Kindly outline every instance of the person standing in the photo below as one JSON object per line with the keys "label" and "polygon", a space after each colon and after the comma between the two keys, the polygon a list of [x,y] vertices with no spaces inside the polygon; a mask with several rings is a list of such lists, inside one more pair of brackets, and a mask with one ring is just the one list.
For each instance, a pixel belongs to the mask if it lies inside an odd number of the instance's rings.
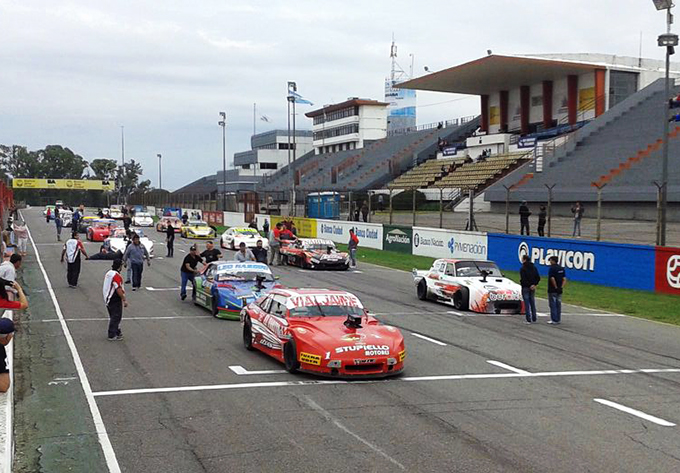
{"label": "person standing", "polygon": [[[60,215],[55,218],[55,222],[57,237],[57,241],[61,241],[61,233],[63,226],[63,221]],[[77,227],[73,227],[73,231],[77,231]]]}
{"label": "person standing", "polygon": [[181,300],[186,300],[186,287],[188,282],[191,281],[193,287],[192,294],[192,299],[195,292],[195,276],[198,272],[197,267],[198,263],[203,263],[202,258],[198,255],[196,246],[192,245],[189,252],[184,259],[180,270],[181,280],[181,287],[180,294]]}
{"label": "person standing", "polygon": [[520,272],[520,282],[525,309],[526,324],[534,323],[537,322],[537,314],[535,302],[535,290],[541,279],[537,269],[531,261],[529,255],[525,254],[522,258],[523,263]]}
{"label": "person standing", "polygon": [[541,205],[539,209],[538,220],[538,235],[542,237],[545,236],[544,231],[545,226],[547,219],[547,213],[545,205]]}
{"label": "person standing", "polygon": [[86,258],[88,257],[82,243],[79,239],[79,235],[77,232],[73,232],[71,237],[64,245],[61,257],[61,262],[64,263],[64,258],[66,255],[67,265],[67,281],[70,288],[74,288],[77,287],[81,264],[80,254],[82,253]]}
{"label": "person standing", "polygon": [[579,239],[581,236],[581,222],[584,212],[584,208],[581,202],[576,202],[571,209],[574,219],[573,233],[572,235],[573,237],[577,236],[577,231]]}
{"label": "person standing", "polygon": [[188,215],[187,213],[183,213],[181,219],[183,225],[187,225],[188,219]]}
{"label": "person standing", "polygon": [[15,243],[18,247],[18,251],[21,256],[25,256],[27,253],[28,235],[28,231],[25,222],[15,222],[13,225],[14,234],[15,238]]}
{"label": "person standing", "polygon": [[123,260],[126,264],[129,262],[132,269],[132,290],[135,291],[141,287],[142,271],[143,273],[144,261],[146,260],[148,266],[150,266],[150,256],[145,246],[141,244],[140,238],[138,234],[134,233],[132,237],[132,244],[129,245],[124,253]]}
{"label": "person standing", "polygon": [[361,211],[363,222],[367,223],[368,219],[369,208],[367,202],[368,201],[363,201],[361,208]]}
{"label": "person standing", "polygon": [[356,254],[358,246],[359,240],[354,231],[354,229],[349,229],[349,236],[348,249],[351,261],[351,267],[355,268],[357,267]]}
{"label": "person standing", "polygon": [[126,213],[125,213],[122,220],[123,222],[124,228],[127,234],[130,230],[130,227],[132,223],[132,220],[130,216]]}
{"label": "person standing", "polygon": [[48,223],[49,224],[51,216],[51,208],[48,207],[46,211],[46,223]]}
{"label": "person standing", "polygon": [[384,196],[381,194],[379,194],[378,199],[378,207],[380,212],[382,212],[384,209]]}
{"label": "person standing", "polygon": [[71,222],[71,228],[73,232],[77,232],[78,231],[79,223],[81,215],[79,209],[77,209],[73,212]]}
{"label": "person standing", "polygon": [[111,270],[106,273],[103,285],[103,295],[105,304],[109,315],[108,334],[108,341],[118,341],[124,339],[120,328],[123,312],[123,308],[128,306],[124,288],[123,280],[120,272],[123,264],[122,260],[118,259],[113,261]]}
{"label": "person standing", "polygon": [[170,258],[174,257],[174,250],[175,230],[173,226],[172,227],[172,222],[168,222],[166,230],[166,237],[167,253],[166,257],[170,257]]}
{"label": "person standing", "polygon": [[280,222],[275,225],[275,227],[269,232],[269,242],[270,250],[269,261],[269,265],[273,264],[275,257],[277,266],[281,266],[280,239],[281,228],[282,226]]}
{"label": "person standing", "polygon": [[561,322],[561,303],[563,290],[567,283],[567,279],[565,269],[558,264],[558,256],[553,256],[549,258],[550,263],[550,267],[548,275],[549,280],[548,289],[548,296],[551,320],[547,324],[559,325]]}
{"label": "person standing", "polygon": [[206,244],[206,250],[201,253],[200,257],[204,259],[206,265],[207,264],[214,261],[218,261],[222,256],[221,250],[215,248],[212,241],[208,241]]}
{"label": "person standing", "polygon": [[247,248],[246,243],[242,242],[239,245],[239,251],[237,251],[235,255],[234,260],[238,262],[245,262],[256,261],[253,252]]}
{"label": "person standing", "polygon": [[266,236],[268,236],[270,231],[269,219],[265,219],[263,225],[263,234]]}
{"label": "person standing", "polygon": [[256,246],[252,251],[256,261],[262,263],[267,264],[268,259],[267,250],[263,246],[262,240],[258,239]]}
{"label": "person standing", "polygon": [[519,210],[521,229],[521,235],[525,235],[525,230],[527,236],[530,235],[529,222],[529,217],[531,214],[526,201],[522,201],[521,206],[520,204]]}

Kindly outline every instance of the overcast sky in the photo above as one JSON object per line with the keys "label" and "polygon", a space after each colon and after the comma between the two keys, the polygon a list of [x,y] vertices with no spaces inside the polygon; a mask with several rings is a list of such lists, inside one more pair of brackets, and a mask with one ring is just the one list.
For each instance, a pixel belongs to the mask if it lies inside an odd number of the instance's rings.
{"label": "overcast sky", "polygon": [[[249,149],[253,125],[253,103],[257,102],[258,114],[270,116],[274,123],[257,122],[258,131],[286,127],[286,80],[296,80],[301,94],[319,106],[355,96],[383,99],[384,80],[390,70],[389,46],[394,32],[399,49],[399,61],[404,68],[410,66],[409,53],[415,56],[415,76],[423,74],[423,66],[438,70],[483,56],[488,48],[499,54],[586,52],[638,56],[642,31],[643,57],[662,58],[663,51],[656,46],[656,37],[665,27],[665,14],[656,12],[651,0],[489,0],[480,2],[458,0],[426,1],[345,0],[341,1],[127,0],[104,1],[0,0],[0,144],[22,144],[34,149],[53,143],[69,147],[89,160],[101,157],[120,159],[120,126],[125,125],[126,157],[140,161],[153,185],[158,185],[157,152],[163,155],[163,185],[171,190],[221,168],[221,132],[217,124],[221,109],[228,113],[227,154]],[[418,93],[418,123],[426,123],[479,113],[478,98],[432,93]],[[302,114],[311,108],[299,106],[301,127],[312,127]]]}

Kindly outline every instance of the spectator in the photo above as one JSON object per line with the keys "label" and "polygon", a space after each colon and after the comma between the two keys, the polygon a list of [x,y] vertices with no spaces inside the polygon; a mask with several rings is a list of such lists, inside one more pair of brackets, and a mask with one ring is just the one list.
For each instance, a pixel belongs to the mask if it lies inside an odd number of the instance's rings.
{"label": "spectator", "polygon": [[265,218],[263,225],[263,231],[264,235],[269,235],[270,231],[270,229],[269,220]]}
{"label": "spectator", "polygon": [[[63,226],[63,221],[60,215],[55,218],[55,222],[57,237],[57,241],[61,241],[61,233]],[[73,231],[77,231],[77,227],[72,227]]]}
{"label": "spectator", "polygon": [[262,240],[258,240],[255,248],[251,251],[255,257],[255,261],[266,264],[268,260],[267,249],[264,248]]}
{"label": "spectator", "polygon": [[547,213],[545,205],[541,205],[539,210],[538,219],[538,235],[542,237],[545,236],[544,231],[545,226],[547,219]]}
{"label": "spectator", "polygon": [[253,229],[258,230],[257,223],[255,218],[253,218],[249,224],[248,228],[249,228]]}
{"label": "spectator", "polygon": [[5,346],[9,344],[13,337],[15,328],[12,320],[8,318],[0,318],[0,392],[5,393],[9,390],[11,383],[6,358],[6,351]]}
{"label": "spectator", "polygon": [[46,211],[46,223],[50,224],[49,223],[51,218],[51,209],[48,207]]}
{"label": "spectator", "polygon": [[520,283],[522,290],[522,295],[525,307],[526,324],[529,324],[537,322],[537,314],[535,302],[535,290],[541,279],[538,271],[528,255],[524,254],[522,257],[522,266],[520,270]]}
{"label": "spectator", "polygon": [[358,201],[355,205],[354,216],[354,221],[356,221],[358,222],[360,218],[360,207]]}
{"label": "spectator", "polygon": [[239,245],[239,251],[236,252],[234,260],[238,262],[256,261],[253,252],[247,248],[246,243],[242,242]]}
{"label": "spectator", "polygon": [[[585,210],[581,202],[577,202],[572,206],[571,211],[574,217],[574,221],[573,232],[572,236],[574,237],[576,236],[581,237],[581,221]],[[578,236],[577,234],[578,231]]]}
{"label": "spectator", "polygon": [[368,216],[369,210],[368,206],[367,201],[363,201],[363,203],[361,207],[361,212],[363,221],[366,222],[368,221]]}
{"label": "spectator", "polygon": [[195,276],[198,272],[197,267],[197,263],[203,263],[202,258],[198,255],[196,246],[192,245],[189,252],[184,259],[180,270],[181,278],[181,287],[180,294],[181,300],[186,300],[186,287],[188,282],[191,281],[193,286],[192,295],[192,300],[195,294]]}
{"label": "spectator", "polygon": [[103,288],[103,295],[105,304],[109,315],[108,336],[108,341],[121,341],[123,337],[120,327],[123,313],[123,308],[128,306],[123,283],[122,277],[120,273],[123,262],[119,259],[115,259],[112,264],[112,269],[107,272],[104,279]]}
{"label": "spectator", "polygon": [[281,265],[281,256],[280,249],[281,241],[280,237],[282,225],[279,221],[275,226],[269,233],[269,242],[270,250],[269,261],[269,265],[273,264],[275,257],[277,266]]}
{"label": "spectator", "polygon": [[125,214],[122,219],[124,227],[124,228],[127,234],[130,230],[130,227],[132,223],[132,220],[130,216],[126,213]]}
{"label": "spectator", "polygon": [[82,243],[79,239],[79,235],[77,232],[73,232],[71,237],[64,245],[61,257],[61,262],[64,263],[64,258],[66,255],[67,265],[67,281],[70,288],[74,288],[77,287],[81,266],[80,254],[82,253],[86,258],[88,257]]}
{"label": "spectator", "polygon": [[13,226],[15,241],[16,246],[17,244],[19,254],[24,257],[27,253],[28,231],[25,222],[14,222]]}
{"label": "spectator", "polygon": [[348,244],[348,249],[351,261],[351,267],[356,268],[357,266],[356,256],[356,252],[358,247],[359,240],[354,231],[354,229],[349,229],[349,236],[350,236]]}
{"label": "spectator", "polygon": [[170,258],[174,257],[174,248],[175,230],[173,226],[172,227],[172,222],[168,222],[166,229],[166,237],[167,253],[166,257]]}
{"label": "spectator", "polygon": [[141,287],[141,283],[144,264],[145,259],[149,267],[150,265],[150,256],[145,246],[141,244],[140,238],[138,234],[134,233],[132,237],[132,244],[127,247],[122,260],[127,264],[129,260],[132,270],[132,290],[135,291]]}
{"label": "spectator", "polygon": [[383,194],[379,194],[378,197],[378,208],[381,213],[384,209],[384,198]]}
{"label": "spectator", "polygon": [[530,235],[529,222],[529,217],[531,214],[526,201],[522,201],[521,206],[520,204],[519,210],[521,229],[521,235],[524,235],[526,230],[526,236]]}
{"label": "spectator", "polygon": [[16,271],[21,267],[22,263],[22,257],[17,253],[11,255],[9,261],[4,261],[0,266],[0,279],[2,279],[13,282],[16,280]]}
{"label": "spectator", "polygon": [[551,320],[547,323],[557,325],[561,324],[561,302],[563,290],[567,283],[567,279],[565,269],[558,264],[558,256],[551,256],[549,259],[550,263],[550,267],[548,275],[549,280],[548,289],[548,296]]}
{"label": "spectator", "polygon": [[205,260],[205,264],[207,264],[214,261],[218,261],[222,256],[221,250],[215,248],[212,241],[208,241],[206,244],[206,250],[199,255]]}
{"label": "spectator", "polygon": [[181,219],[183,225],[186,225],[188,221],[188,215],[187,213],[183,213]]}

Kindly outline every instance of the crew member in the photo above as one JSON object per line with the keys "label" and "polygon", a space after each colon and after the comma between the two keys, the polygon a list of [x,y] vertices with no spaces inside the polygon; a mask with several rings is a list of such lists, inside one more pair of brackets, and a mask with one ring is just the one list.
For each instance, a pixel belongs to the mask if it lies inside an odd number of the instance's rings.
{"label": "crew member", "polygon": [[103,288],[103,295],[105,304],[109,315],[108,336],[108,341],[118,341],[124,339],[120,328],[123,312],[123,308],[128,306],[122,277],[120,273],[123,263],[121,259],[115,259],[112,264],[112,269],[107,272],[104,279]]}
{"label": "crew member", "polygon": [[168,221],[166,231],[167,257],[174,257],[174,248],[175,230],[173,226],[171,221]]}
{"label": "crew member", "polygon": [[193,286],[192,295],[195,294],[195,281],[194,283],[195,276],[198,272],[197,267],[197,263],[203,263],[202,258],[198,255],[196,246],[192,245],[189,252],[184,259],[181,268],[181,289],[180,294],[181,300],[186,300],[186,288],[188,281],[191,281]]}
{"label": "crew member", "polygon": [[529,324],[537,322],[537,314],[535,302],[535,290],[541,279],[538,271],[528,255],[524,254],[522,257],[522,266],[520,270],[520,282],[525,309],[526,324]]}
{"label": "crew member", "polygon": [[135,291],[141,287],[142,271],[143,273],[144,261],[146,260],[148,266],[150,266],[150,256],[145,246],[141,244],[140,238],[138,234],[134,233],[132,237],[132,243],[126,249],[123,259],[126,264],[127,264],[129,260],[132,270],[132,290]]}
{"label": "crew member", "polygon": [[64,258],[66,255],[67,265],[67,281],[70,288],[74,288],[77,287],[81,264],[80,256],[81,252],[86,258],[88,257],[82,243],[79,239],[79,235],[77,232],[73,232],[71,237],[64,245],[61,257],[61,262],[64,263]]}
{"label": "crew member", "polygon": [[256,261],[262,263],[266,264],[268,260],[267,253],[267,249],[264,248],[262,240],[258,239],[256,246],[252,251]]}
{"label": "crew member", "polygon": [[235,261],[241,262],[256,261],[253,252],[247,248],[246,243],[242,242],[239,245],[239,251],[235,255]]}
{"label": "crew member", "polygon": [[221,250],[215,248],[212,241],[208,241],[206,244],[206,250],[201,253],[199,256],[205,260],[205,264],[207,264],[214,261],[218,261],[222,256]]}
{"label": "crew member", "polygon": [[349,229],[349,236],[350,236],[348,244],[348,249],[351,260],[351,265],[353,268],[357,268],[356,253],[358,246],[359,240],[353,229]]}
{"label": "crew member", "polygon": [[561,302],[563,290],[566,285],[567,281],[565,269],[558,264],[558,256],[552,256],[549,258],[550,266],[548,276],[549,280],[548,289],[548,297],[551,319],[547,324],[559,325],[561,322]]}

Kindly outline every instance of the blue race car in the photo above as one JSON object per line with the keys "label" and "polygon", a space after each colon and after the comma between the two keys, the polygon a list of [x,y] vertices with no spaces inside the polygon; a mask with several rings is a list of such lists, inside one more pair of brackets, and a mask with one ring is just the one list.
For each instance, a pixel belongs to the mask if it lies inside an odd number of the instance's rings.
{"label": "blue race car", "polygon": [[241,309],[261,296],[267,293],[277,285],[276,280],[268,266],[262,263],[248,262],[244,263],[236,262],[215,261],[208,264],[195,279],[195,293],[194,304],[210,309],[214,317],[239,321]]}

